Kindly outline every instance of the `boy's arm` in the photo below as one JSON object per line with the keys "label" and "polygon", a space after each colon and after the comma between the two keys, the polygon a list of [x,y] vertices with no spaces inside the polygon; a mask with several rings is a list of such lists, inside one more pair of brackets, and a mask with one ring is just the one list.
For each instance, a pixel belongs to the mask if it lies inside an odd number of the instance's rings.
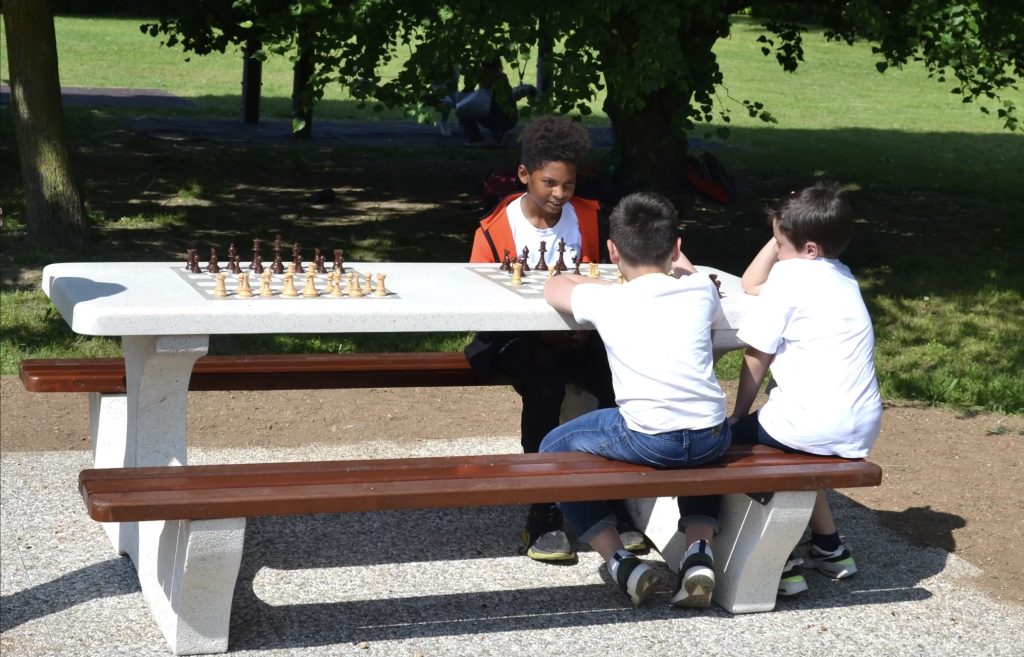
{"label": "boy's arm", "polygon": [[592,279],[586,276],[562,273],[547,280],[544,289],[544,297],[547,302],[558,311],[572,314],[571,301],[572,291],[576,285],[585,284],[610,284],[610,282],[599,279]]}
{"label": "boy's arm", "polygon": [[772,268],[778,260],[779,245],[773,236],[765,245],[754,258],[741,277],[741,287],[747,294],[758,295]]}
{"label": "boy's arm", "polygon": [[733,422],[748,415],[754,400],[766,376],[774,356],[748,346],[745,352],[733,412],[729,422]]}
{"label": "boy's arm", "polygon": [[697,271],[694,266],[680,249],[679,256],[672,263],[671,274],[677,278],[683,275],[693,274]]}

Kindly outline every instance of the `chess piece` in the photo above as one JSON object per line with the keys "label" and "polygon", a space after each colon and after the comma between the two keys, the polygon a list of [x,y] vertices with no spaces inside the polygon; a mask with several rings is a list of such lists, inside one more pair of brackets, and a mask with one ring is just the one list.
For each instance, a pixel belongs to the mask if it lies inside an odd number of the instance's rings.
{"label": "chess piece", "polygon": [[314,261],[315,265],[316,273],[321,274],[326,274],[327,270],[325,266],[324,257],[320,248],[315,248],[314,253],[315,251]]}
{"label": "chess piece", "polygon": [[288,265],[286,272],[286,274],[292,275],[293,277],[296,273],[296,269],[295,264],[296,263],[292,262]]}
{"label": "chess piece", "polygon": [[573,273],[576,275],[581,275],[580,266],[581,268],[581,258],[578,254],[573,260],[574,264],[574,269]]}
{"label": "chess piece", "polygon": [[600,278],[600,271],[598,263],[591,262],[589,263],[588,278]]}
{"label": "chess piece", "polygon": [[[237,255],[237,251],[236,247],[234,243],[229,243],[229,246],[227,254],[227,258],[229,270],[230,270]],[[235,271],[231,273],[236,273]]]}
{"label": "chess piece", "polygon": [[539,259],[537,265],[533,268],[538,271],[548,271],[548,266],[545,261],[546,245],[545,241],[541,241],[539,249]]}
{"label": "chess piece", "polygon": [[193,258],[196,250],[193,248],[188,248],[186,254],[185,268],[187,271],[191,271]]}
{"label": "chess piece", "polygon": [[315,285],[315,278],[316,276],[315,267],[311,266],[308,271],[304,288],[302,294],[303,297],[318,297],[319,293]]}
{"label": "chess piece", "polygon": [[275,249],[274,259],[271,266],[271,272],[274,274],[283,274],[285,270],[283,264],[281,257],[281,253],[279,250]]}
{"label": "chess piece", "polygon": [[367,273],[365,278],[366,284],[363,290],[364,295],[368,295],[372,294],[374,290],[374,286],[372,280],[372,274]]}
{"label": "chess piece", "polygon": [[527,246],[523,246],[521,261],[523,265],[523,272],[525,273],[530,271],[530,268],[528,264],[529,249]]}
{"label": "chess piece", "polygon": [[220,268],[218,262],[218,256],[216,247],[211,247],[209,262],[208,261],[207,271],[210,273],[216,273],[220,272]]}
{"label": "chess piece", "polygon": [[247,298],[254,296],[249,283],[249,273],[244,272],[239,275],[239,284],[236,293],[238,297]]}
{"label": "chess piece", "polygon": [[623,275],[621,271],[617,271],[617,284],[624,284],[625,280]]}
{"label": "chess piece", "polygon": [[343,292],[341,284],[341,280],[342,274],[340,270],[334,270],[329,275],[328,279],[331,284],[330,296],[336,298],[340,298],[343,296]]}
{"label": "chess piece", "polygon": [[508,249],[503,249],[503,256],[499,270],[511,272],[512,270],[512,264],[510,256],[510,253]]}
{"label": "chess piece", "polygon": [[546,269],[547,273],[547,279],[551,279],[555,274],[557,270],[553,267],[551,267]]}
{"label": "chess piece", "polygon": [[239,257],[236,252],[234,255],[229,256],[228,269],[229,273],[237,274],[241,273],[241,269],[239,259]]}
{"label": "chess piece", "polygon": [[560,273],[568,270],[568,268],[564,260],[565,248],[566,246],[564,240],[560,240],[558,247],[558,260],[554,266],[556,270]]}
{"label": "chess piece", "polygon": [[352,271],[349,275],[349,297],[363,297],[364,295],[359,283],[358,274]]}
{"label": "chess piece", "polygon": [[511,281],[511,285],[515,286],[519,286],[523,285],[522,278],[523,265],[519,262],[517,262],[512,265],[513,267],[513,272]]}
{"label": "chess piece", "polygon": [[263,274],[265,269],[262,260],[262,254],[258,252],[254,254],[254,259],[252,263],[250,263],[250,267],[255,274]]}
{"label": "chess piece", "polygon": [[261,276],[261,288],[259,293],[261,297],[271,297],[275,295],[271,286],[271,281],[272,275],[271,271],[265,269]]}
{"label": "chess piece", "polygon": [[228,293],[226,289],[226,274],[222,272],[216,274],[216,279],[214,292],[214,296],[219,297],[227,297]]}
{"label": "chess piece", "polygon": [[[341,273],[344,273],[343,260],[343,249],[333,249],[334,257],[334,262],[333,269]],[[339,281],[340,284],[340,278]]]}
{"label": "chess piece", "polygon": [[294,245],[292,250],[293,262],[295,266],[295,273],[299,274],[305,272],[305,268],[303,267],[302,260],[301,248],[300,244],[296,242]]}
{"label": "chess piece", "polygon": [[285,274],[284,281],[284,286],[282,290],[281,295],[285,297],[295,297],[300,296],[294,286],[294,273]]}
{"label": "chess piece", "polygon": [[716,274],[710,272],[709,277],[715,286],[719,296],[719,298],[722,298],[721,287],[721,282]]}
{"label": "chess piece", "polygon": [[258,239],[253,239],[252,253],[252,257],[248,268],[258,274],[262,273],[262,271],[256,271],[256,265],[257,261],[262,262],[262,240],[257,238]]}
{"label": "chess piece", "polygon": [[373,294],[378,297],[382,297],[387,296],[388,293],[385,287],[385,273],[378,273],[376,276],[376,288]]}

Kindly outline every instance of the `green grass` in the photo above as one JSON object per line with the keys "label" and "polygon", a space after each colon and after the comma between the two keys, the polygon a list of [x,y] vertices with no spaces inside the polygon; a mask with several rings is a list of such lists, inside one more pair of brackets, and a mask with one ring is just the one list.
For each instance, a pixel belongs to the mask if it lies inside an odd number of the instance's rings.
{"label": "green grass", "polygon": [[[860,222],[853,244],[843,258],[861,279],[876,328],[878,376],[886,397],[1013,413],[1024,413],[1024,269],[1018,265],[1024,245],[1024,185],[1020,185],[1024,136],[1002,132],[998,124],[914,67],[878,74],[868,45],[829,44],[818,31],[805,35],[806,60],[794,75],[760,54],[756,24],[739,17],[731,37],[716,45],[727,86],[719,95],[724,106],[733,108],[730,138],[724,142],[706,137],[719,123],[695,131],[737,177],[739,195],[733,208],[699,204],[684,209],[686,246],[692,258],[739,273],[768,235],[760,211],[762,202],[823,177],[849,183]],[[0,187],[0,202],[6,210],[0,258],[5,278],[51,260],[178,257],[182,233],[225,242],[239,234],[271,234],[282,226],[307,232],[310,245],[340,230],[354,260],[460,259],[475,218],[480,173],[496,164],[488,153],[383,147],[366,151],[275,145],[194,145],[162,149],[137,135],[90,160],[94,169],[122,147],[135,156],[119,166],[132,175],[83,171],[90,214],[103,239],[84,253],[10,250],[19,240],[20,193],[5,181]],[[141,114],[239,115],[240,53],[190,58],[139,32],[140,19],[57,18],[62,83],[68,86],[130,86],[163,89],[197,101],[197,110],[66,108],[70,129],[82,158],[105,147],[94,136],[117,134],[125,117]],[[0,291],[2,372],[10,375],[22,357],[109,355],[118,351],[116,341],[74,337],[39,292],[7,285]],[[374,335],[354,336],[215,338],[211,350],[220,353],[300,351],[459,350],[468,335]],[[292,67],[285,57],[273,57],[264,67],[263,116],[288,116]],[[293,204],[290,196],[338,182],[354,185],[362,209],[313,212]],[[401,109],[375,115],[334,86],[314,113],[319,118],[400,118]],[[746,116],[737,100],[761,100],[780,122],[770,125]],[[717,365],[721,379],[736,377],[741,357],[733,352]],[[14,137],[7,120],[0,127],[0,156]],[[589,124],[607,123],[597,98]],[[0,178],[15,180],[13,165],[0,161]],[[371,170],[389,171],[376,185],[372,176],[349,180]],[[432,185],[457,191],[442,199],[428,192]],[[422,204],[422,209],[401,213],[391,203]],[[1012,97],[1024,107],[1024,93]]]}

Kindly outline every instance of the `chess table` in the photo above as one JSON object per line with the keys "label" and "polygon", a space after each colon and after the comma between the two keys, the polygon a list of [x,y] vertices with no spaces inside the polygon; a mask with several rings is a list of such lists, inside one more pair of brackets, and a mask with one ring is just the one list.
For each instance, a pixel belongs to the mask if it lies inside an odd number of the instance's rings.
{"label": "chess table", "polygon": [[[131,263],[55,263],[43,269],[42,288],[71,329],[78,334],[121,337],[125,361],[126,393],[119,401],[91,393],[90,408],[94,434],[107,436],[93,445],[96,468],[129,468],[186,465],[186,411],[189,380],[195,360],[207,353],[210,334],[521,331],[593,329],[550,307],[540,295],[510,289],[503,278],[466,263],[345,263],[360,273],[386,273],[387,296],[373,297],[250,297],[214,297],[206,291],[207,283],[184,275],[181,262]],[[144,591],[157,619],[177,616],[160,584],[172,566],[163,558],[188,530],[175,521],[103,523],[116,551],[129,555],[138,567]],[[747,301],[736,276],[700,265],[698,275],[715,274],[720,284],[724,319],[712,329],[716,356],[744,346],[735,335]],[[116,430],[97,431],[98,417]],[[529,281],[535,287],[544,274],[532,272]],[[302,290],[303,274],[295,276],[295,287]],[[259,286],[259,277],[255,277],[254,292]]]}

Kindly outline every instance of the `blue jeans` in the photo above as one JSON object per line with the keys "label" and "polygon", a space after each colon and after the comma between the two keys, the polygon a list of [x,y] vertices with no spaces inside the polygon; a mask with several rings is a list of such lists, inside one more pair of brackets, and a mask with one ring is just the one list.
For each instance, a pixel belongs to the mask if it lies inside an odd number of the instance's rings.
{"label": "blue jeans", "polygon": [[[717,535],[721,500],[721,496],[713,495],[709,496],[679,497],[678,502],[680,514],[679,531],[685,532],[688,525],[693,522],[709,523],[713,525]],[[803,453],[776,441],[762,426],[758,419],[758,411],[739,419],[732,427],[732,438],[734,444],[764,445],[790,453]]]}
{"label": "blue jeans", "polygon": [[[659,434],[647,434],[629,429],[619,410],[615,407],[593,411],[551,430],[540,445],[540,452],[585,452],[614,460],[662,468],[682,468],[706,464],[722,457],[731,444],[731,433],[727,422],[707,429],[671,431]],[[616,526],[615,517],[604,501],[585,502],[559,502],[560,507],[582,541],[588,542],[606,528]]]}

